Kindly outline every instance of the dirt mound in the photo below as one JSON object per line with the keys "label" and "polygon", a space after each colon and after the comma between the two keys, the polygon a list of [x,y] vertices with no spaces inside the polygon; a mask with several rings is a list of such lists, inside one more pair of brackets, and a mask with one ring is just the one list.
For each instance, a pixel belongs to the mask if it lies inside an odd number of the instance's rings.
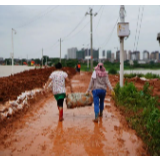
{"label": "dirt mound", "polygon": [[[16,100],[17,98],[22,92],[31,90],[35,88],[42,88],[43,86],[46,82],[51,73],[55,70],[55,67],[51,67],[49,68],[39,69],[35,69],[22,72],[16,74],[11,76],[7,77],[0,78],[0,104],[4,104],[6,101],[11,100]],[[66,67],[65,66],[62,70],[67,72],[69,76],[70,79],[76,72],[74,68]]]}

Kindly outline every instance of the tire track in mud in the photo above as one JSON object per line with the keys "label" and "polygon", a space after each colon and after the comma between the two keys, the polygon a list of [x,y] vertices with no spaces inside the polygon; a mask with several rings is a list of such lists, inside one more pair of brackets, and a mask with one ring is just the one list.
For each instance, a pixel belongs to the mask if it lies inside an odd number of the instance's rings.
{"label": "tire track in mud", "polygon": [[[132,155],[147,155],[146,151],[143,148],[144,145],[140,138],[136,136],[136,132],[128,127],[127,123],[123,117],[115,106],[110,96],[110,92],[108,92],[106,96],[105,103],[105,107],[103,117],[99,119],[99,123],[97,124],[93,123],[92,120],[94,117],[94,110],[93,105],[79,108],[69,109],[68,110],[64,102],[64,121],[59,123],[58,118],[58,111],[54,97],[50,95],[36,103],[22,116],[18,119],[14,121],[1,130],[0,155],[11,155],[16,156],[20,155],[24,156],[35,155],[54,156],[69,155],[83,156],[88,155],[94,156],[98,155],[105,156]],[[91,73],[80,72],[82,73],[79,75],[75,75],[72,79],[73,92],[86,92],[90,79]],[[71,89],[67,88],[67,92],[69,93]]]}

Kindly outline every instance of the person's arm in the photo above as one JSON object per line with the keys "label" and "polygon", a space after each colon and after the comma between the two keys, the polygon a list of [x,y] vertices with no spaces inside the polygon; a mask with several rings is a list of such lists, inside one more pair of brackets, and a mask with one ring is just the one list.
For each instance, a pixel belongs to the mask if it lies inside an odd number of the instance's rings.
{"label": "person's arm", "polygon": [[107,74],[106,79],[106,83],[110,90],[113,91],[113,89],[111,85]]}
{"label": "person's arm", "polygon": [[53,79],[49,78],[45,86],[44,90],[47,91],[48,87],[52,80]]}
{"label": "person's arm", "polygon": [[93,79],[92,76],[89,84],[89,86],[86,92],[89,93],[91,91],[93,84]]}
{"label": "person's arm", "polygon": [[106,81],[106,83],[107,85],[111,91],[111,94],[113,98],[115,95],[115,93],[111,85],[107,74]]}
{"label": "person's arm", "polygon": [[66,81],[66,83],[69,87],[70,85],[71,91],[72,92],[73,92],[72,85],[70,80],[67,76],[65,79]]}

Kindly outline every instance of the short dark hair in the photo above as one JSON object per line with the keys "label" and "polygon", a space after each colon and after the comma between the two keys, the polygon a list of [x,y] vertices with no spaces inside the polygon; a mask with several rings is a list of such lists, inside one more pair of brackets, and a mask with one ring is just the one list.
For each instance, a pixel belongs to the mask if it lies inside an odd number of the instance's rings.
{"label": "short dark hair", "polygon": [[56,65],[55,63],[55,68],[57,69],[61,69],[62,67],[62,65],[59,61]]}

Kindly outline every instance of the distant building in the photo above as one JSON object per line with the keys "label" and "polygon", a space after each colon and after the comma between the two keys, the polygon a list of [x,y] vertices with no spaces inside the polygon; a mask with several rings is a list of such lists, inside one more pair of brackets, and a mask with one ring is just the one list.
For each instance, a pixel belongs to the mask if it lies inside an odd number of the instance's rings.
{"label": "distant building", "polygon": [[143,53],[143,60],[144,60],[148,61],[149,59],[149,52],[146,50],[144,50]]}
{"label": "distant building", "polygon": [[[93,49],[93,60],[98,60],[99,58],[99,50],[97,50]],[[89,49],[85,49],[85,56],[91,56],[91,50]]]}
{"label": "distant building", "polygon": [[154,51],[150,53],[152,54],[151,55],[150,60],[157,61],[159,61],[159,51]]}
{"label": "distant building", "polygon": [[120,61],[120,50],[119,50],[117,51],[116,52],[116,61]]}
{"label": "distant building", "polygon": [[[116,53],[116,61],[120,61],[120,51],[119,49]],[[125,49],[124,54],[124,61],[127,60],[127,51]]]}
{"label": "distant building", "polygon": [[98,61],[99,59],[99,50],[97,50],[93,49],[93,60],[94,60]]}
{"label": "distant building", "polygon": [[3,58],[1,56],[0,58],[0,65],[4,64],[5,62]]}
{"label": "distant building", "polygon": [[133,60],[138,60],[136,61],[140,60],[140,52],[139,51],[135,51],[131,54],[133,54]]}
{"label": "distant building", "polygon": [[132,60],[132,51],[130,49],[128,52],[128,60]]}
{"label": "distant building", "polygon": [[102,53],[102,57],[106,58],[105,57],[105,50],[103,50]]}
{"label": "distant building", "polygon": [[[76,52],[76,59],[84,59],[82,60],[87,59],[84,57],[90,57],[91,55],[91,50],[86,48],[87,49],[83,49]],[[93,60],[94,60],[98,61],[99,59],[99,50],[97,50],[93,49]]]}
{"label": "distant building", "polygon": [[114,62],[114,53],[112,53],[111,56],[111,62]]}
{"label": "distant building", "polygon": [[84,60],[85,56],[85,50],[83,48],[82,50],[76,51],[76,59],[80,60]]}
{"label": "distant building", "polygon": [[111,61],[111,50],[107,50],[107,60]]}
{"label": "distant building", "polygon": [[128,60],[127,59],[127,52],[128,51],[124,50],[124,61]]}
{"label": "distant building", "polygon": [[77,49],[76,47],[74,48],[72,48],[68,49],[67,58],[70,59],[76,59],[76,55]]}

